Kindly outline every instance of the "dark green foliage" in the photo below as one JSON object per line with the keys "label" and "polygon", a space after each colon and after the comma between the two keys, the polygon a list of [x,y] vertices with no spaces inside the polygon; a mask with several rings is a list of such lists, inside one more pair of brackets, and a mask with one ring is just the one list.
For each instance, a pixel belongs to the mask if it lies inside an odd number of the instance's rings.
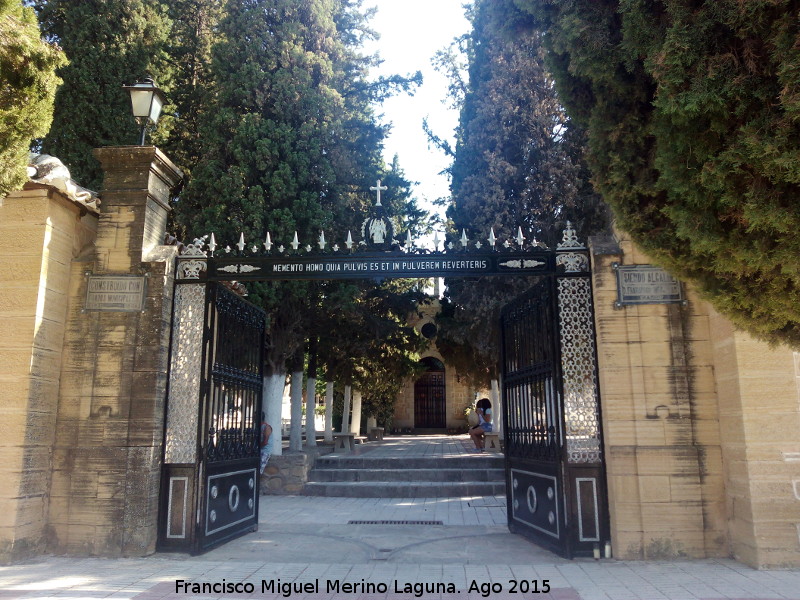
{"label": "dark green foliage", "polygon": [[[371,59],[362,57],[352,45],[367,33],[357,3],[324,0],[304,4],[291,0],[230,1],[219,24],[218,43],[213,47],[212,82],[214,97],[201,124],[201,157],[177,206],[177,219],[194,237],[213,232],[219,242],[234,243],[242,232],[249,243],[260,243],[268,231],[274,244],[288,247],[296,231],[302,244],[315,243],[320,231],[324,231],[329,243],[342,245],[349,229],[358,240],[365,211],[374,202],[368,189],[381,177],[390,188],[383,203],[416,223],[423,221],[408,194],[409,185],[396,164],[387,170],[379,154],[385,131],[373,114],[372,102],[394,86],[407,86],[411,83],[397,78],[370,84],[366,78]],[[380,381],[404,378],[409,346],[408,333],[390,307],[397,295],[370,284],[287,282],[249,286],[251,299],[264,307],[270,315],[268,371],[284,372],[286,359],[303,346],[306,337],[319,335],[319,360],[335,371],[338,379],[363,385],[366,404]]]}
{"label": "dark green foliage", "polygon": [[374,415],[380,424],[390,424],[394,409],[394,401],[408,378],[418,373],[418,355],[428,344],[408,323],[408,318],[423,297],[413,282],[402,280],[390,280],[381,285],[359,282],[345,283],[329,282],[326,287],[325,306],[316,327],[326,333],[320,337],[320,354],[324,361],[327,372],[337,380],[347,382],[362,391],[363,415]]}
{"label": "dark green foliage", "polygon": [[[536,240],[554,248],[568,219],[573,222],[583,238],[603,226],[603,207],[588,182],[588,173],[582,161],[583,135],[567,118],[554,89],[552,80],[545,67],[541,32],[519,28],[516,22],[524,17],[509,0],[477,0],[472,11],[473,31],[467,47],[470,60],[469,81],[463,103],[452,172],[452,203],[447,213],[456,237],[464,230],[473,239],[479,236],[484,245],[491,227],[500,241],[514,237],[520,227],[527,241]],[[527,278],[498,278],[490,281],[447,279],[447,296],[450,301],[440,318],[441,332],[438,341],[443,356],[463,369],[472,363],[471,373],[485,384],[495,372],[495,362],[499,354],[499,311],[503,305],[533,285]]]}
{"label": "dark green foliage", "polygon": [[561,96],[571,115],[588,129],[595,186],[612,206],[619,224],[654,260],[684,280],[691,281],[717,308],[749,332],[766,339],[800,346],[800,238],[796,233],[800,224],[800,159],[800,2],[787,0],[736,2],[577,0],[564,1],[518,0],[517,4],[534,14],[536,27],[546,27],[552,67]]}
{"label": "dark green foliage", "polygon": [[162,88],[169,91],[169,70],[164,47],[171,28],[164,3],[159,0],[43,0],[38,3],[44,31],[50,39],[56,40],[64,49],[70,63],[58,71],[64,82],[56,95],[53,125],[42,143],[42,151],[59,157],[69,168],[73,178],[85,187],[96,189],[101,187],[102,175],[98,164],[91,154],[92,149],[103,146],[138,144],[138,128],[132,116],[128,93],[121,88],[150,74]]}
{"label": "dark green foliage", "polygon": [[[248,241],[259,243],[269,231],[274,242],[288,247],[295,231],[304,236],[329,228],[339,197],[337,174],[329,156],[341,131],[343,102],[339,91],[336,67],[344,52],[333,23],[333,2],[302,3],[287,0],[235,1],[228,2],[225,15],[219,25],[219,42],[213,48],[212,72],[216,96],[201,127],[202,155],[188,187],[177,206],[177,218],[194,236],[214,232],[218,240],[234,242],[242,232]],[[297,282],[271,285],[251,285],[251,298],[271,312],[270,367],[280,372],[286,359],[303,343],[310,296],[309,283]]]}
{"label": "dark green foliage", "polygon": [[[202,149],[200,131],[200,124],[207,119],[215,90],[211,70],[211,47],[217,40],[218,23],[223,13],[224,0],[173,0],[168,3],[172,27],[167,48],[173,70],[172,84],[169,91],[167,114],[162,119],[152,137],[154,141],[184,172],[184,185],[190,180],[193,169],[201,157]],[[180,231],[180,238],[186,231]]]}
{"label": "dark green foliage", "polygon": [[55,46],[42,41],[35,13],[32,8],[24,7],[19,0],[0,0],[0,167],[0,198],[21,186],[27,178],[25,168],[28,162],[28,151],[31,140],[46,133],[51,124],[53,109],[53,99],[60,80],[55,76],[55,70],[66,63],[63,53]]}

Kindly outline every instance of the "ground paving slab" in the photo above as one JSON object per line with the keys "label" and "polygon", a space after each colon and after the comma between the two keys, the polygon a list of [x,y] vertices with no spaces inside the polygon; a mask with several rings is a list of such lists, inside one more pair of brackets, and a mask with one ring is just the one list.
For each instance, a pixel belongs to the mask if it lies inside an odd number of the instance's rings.
{"label": "ground paving slab", "polygon": [[[565,560],[507,532],[504,496],[469,496],[457,498],[371,498],[262,496],[258,531],[197,557],[161,553],[145,558],[76,558],[45,556],[17,564],[0,566],[0,599],[83,599],[110,598],[152,600],[180,598],[237,600],[293,598],[303,600],[347,599],[351,600],[436,598],[447,599],[464,598],[566,600],[800,600],[800,571],[755,570],[732,560],[669,561]],[[405,450],[411,455],[464,455],[465,439],[431,437],[428,441],[403,439],[361,453],[378,457]],[[353,521],[385,522],[368,524]]]}

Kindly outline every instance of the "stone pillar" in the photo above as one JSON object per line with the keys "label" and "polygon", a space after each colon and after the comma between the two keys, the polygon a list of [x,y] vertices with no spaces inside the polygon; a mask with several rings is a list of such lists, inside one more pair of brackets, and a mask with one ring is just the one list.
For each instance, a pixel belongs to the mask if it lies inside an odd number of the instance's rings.
{"label": "stone pillar", "polygon": [[324,441],[328,443],[333,442],[332,421],[332,413],[334,397],[334,382],[328,380],[326,383],[325,410],[325,422]]}
{"label": "stone pillar", "polygon": [[[52,451],[56,438],[56,421],[65,327],[68,314],[68,295],[73,262],[94,239],[97,223],[97,215],[48,186],[28,183],[23,191],[14,192],[0,201],[0,393],[0,419],[3,433],[0,437],[0,479],[3,483],[0,497],[0,561],[16,560],[45,552]],[[82,270],[78,266],[76,277],[82,277]]]}
{"label": "stone pillar", "polygon": [[800,404],[800,355],[784,347],[771,347],[734,328],[728,320],[712,310],[710,317],[714,362],[719,401],[719,418],[728,518],[728,533],[734,557],[756,568],[800,568]]}
{"label": "stone pillar", "polygon": [[350,426],[350,432],[358,436],[360,434],[362,411],[362,395],[360,390],[353,390],[352,395],[352,420]]}
{"label": "stone pillar", "polygon": [[[154,552],[157,536],[158,500],[161,471],[165,389],[167,376],[175,248],[162,247],[169,210],[170,192],[183,175],[156,147],[137,147],[100,148],[94,152],[105,172],[99,227],[93,256],[79,267],[87,274],[71,282],[61,381],[50,502],[50,549],[55,552],[109,556],[136,556]],[[145,281],[144,310],[122,312],[110,305],[104,310],[93,310],[85,305],[89,275],[101,282],[112,276]]]}
{"label": "stone pillar", "polygon": [[619,238],[593,238],[590,244],[592,251],[592,280],[605,458],[606,463],[613,556],[624,559],[668,559],[678,557],[710,557],[727,556],[724,495],[719,437],[719,425],[707,306],[689,292],[688,304],[643,304],[616,308],[617,288],[614,264],[632,265],[652,263],[622,233]]}

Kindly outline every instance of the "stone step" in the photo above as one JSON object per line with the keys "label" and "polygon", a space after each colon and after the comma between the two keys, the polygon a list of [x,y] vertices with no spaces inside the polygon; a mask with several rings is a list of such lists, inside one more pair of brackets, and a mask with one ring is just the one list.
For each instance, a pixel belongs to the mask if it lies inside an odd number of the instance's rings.
{"label": "stone step", "polygon": [[480,454],[459,456],[375,457],[349,454],[324,456],[317,460],[303,491],[305,495],[351,497],[454,497],[496,495],[505,493],[505,481],[504,460],[501,454]]}
{"label": "stone step", "polygon": [[367,456],[355,456],[350,454],[328,455],[318,458],[315,464],[316,469],[332,468],[349,469],[458,469],[466,470],[476,468],[494,468],[504,469],[504,455],[492,453],[481,453],[472,455],[448,457],[377,458],[371,458]]}
{"label": "stone step", "polygon": [[436,469],[414,468],[383,469],[361,468],[321,468],[317,467],[309,473],[309,481],[326,482],[354,482],[358,481],[409,482],[417,481],[422,482],[503,482],[505,475],[503,468],[444,468]]}
{"label": "stone step", "polygon": [[473,481],[459,482],[428,482],[424,481],[400,482],[371,481],[341,482],[321,482],[313,481],[305,484],[303,494],[311,496],[385,498],[455,497],[474,496],[501,495],[505,494],[505,482],[477,482]]}

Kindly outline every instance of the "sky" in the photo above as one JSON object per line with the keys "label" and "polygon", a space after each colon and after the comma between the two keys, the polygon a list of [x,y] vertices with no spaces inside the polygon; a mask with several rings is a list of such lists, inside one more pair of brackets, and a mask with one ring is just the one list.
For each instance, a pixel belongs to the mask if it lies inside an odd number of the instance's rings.
{"label": "sky", "polygon": [[427,202],[448,195],[449,183],[445,176],[439,174],[449,163],[449,159],[438,149],[429,145],[421,124],[425,116],[436,135],[451,140],[459,118],[457,113],[446,106],[447,79],[432,68],[431,60],[435,52],[446,47],[456,37],[469,31],[469,22],[464,18],[463,0],[367,0],[363,7],[376,6],[378,10],[371,22],[371,27],[380,34],[380,39],[365,48],[367,52],[377,51],[384,62],[375,74],[410,74],[422,70],[424,81],[413,96],[402,95],[387,100],[378,110],[384,114],[384,122],[392,123],[392,131],[385,144],[384,157],[388,164],[397,153],[401,165],[408,180],[417,183],[413,192],[425,209],[432,210]]}

